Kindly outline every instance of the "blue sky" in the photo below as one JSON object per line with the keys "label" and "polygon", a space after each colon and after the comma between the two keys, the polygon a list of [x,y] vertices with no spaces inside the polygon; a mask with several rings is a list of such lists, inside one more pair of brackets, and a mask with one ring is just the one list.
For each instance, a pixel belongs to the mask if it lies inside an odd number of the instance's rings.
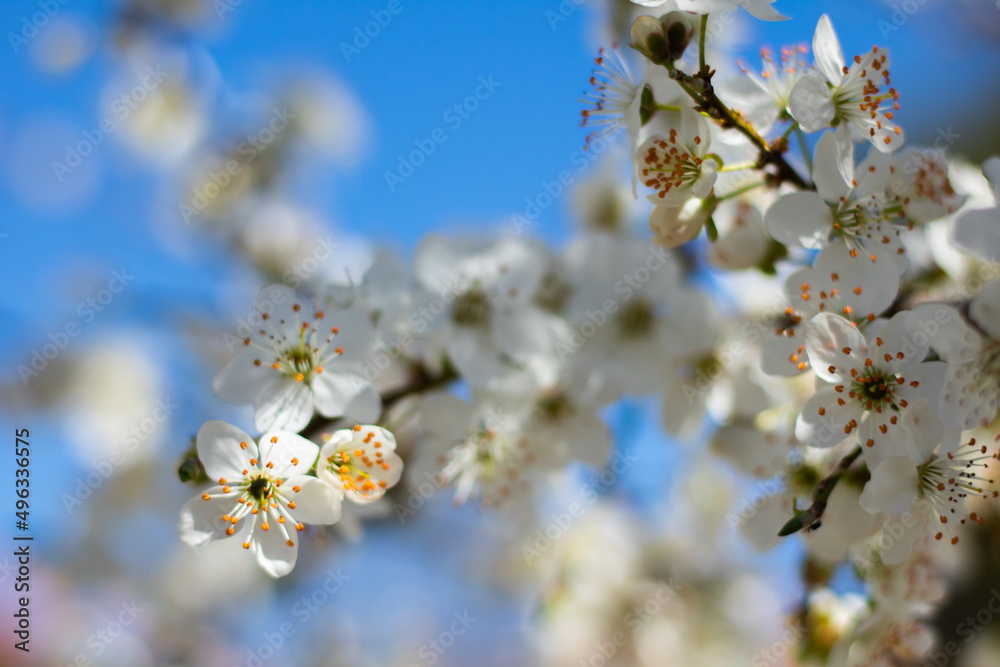
{"label": "blue sky", "polygon": [[[525,197],[534,197],[563,170],[578,164],[585,131],[579,128],[580,102],[598,44],[597,2],[586,1],[556,22],[561,0],[486,2],[398,0],[402,9],[349,61],[341,47],[390,3],[245,0],[194,38],[217,65],[230,99],[255,90],[287,68],[306,67],[323,70],[342,80],[361,101],[370,122],[371,140],[358,164],[349,168],[310,163],[290,186],[297,199],[336,223],[339,229],[408,251],[430,230],[486,231],[525,209]],[[97,147],[93,158],[61,184],[53,180],[51,161],[61,158],[66,141],[95,126],[101,118],[99,99],[114,64],[107,49],[100,49],[69,76],[41,73],[25,49],[16,54],[6,38],[0,48],[0,229],[0,316],[0,376],[17,383],[15,368],[51,333],[75,318],[89,275],[99,287],[114,268],[135,271],[135,286],[81,333],[80,341],[94,341],[126,326],[144,327],[160,337],[173,382],[209,382],[215,369],[191,368],[190,356],[169,347],[171,310],[192,308],[211,315],[245,307],[225,303],[215,284],[233,275],[224,250],[211,244],[189,257],[168,252],[153,229],[152,214],[162,191],[162,173],[135,160],[112,139]],[[833,3],[778,0],[776,6],[796,19],[779,25],[745,22],[747,47],[738,54],[755,64],[757,45],[809,42],[819,14],[829,10],[848,57],[877,43],[891,48],[894,83],[903,95],[899,118],[912,140],[933,140],[938,128],[950,126],[967,138],[976,135],[960,121],[971,109],[962,102],[978,76],[996,76],[1000,55],[987,30],[970,30],[938,1],[930,0],[893,31],[893,5],[861,0]],[[59,11],[88,19],[101,41],[106,41],[112,4],[90,0],[72,0]],[[398,168],[399,157],[437,135],[433,154],[392,191],[384,172]],[[543,211],[535,230],[550,241],[561,242],[570,228],[567,197]],[[20,30],[23,18],[39,10],[37,2],[18,0],[0,4],[0,33]],[[650,474],[665,472],[673,463],[671,456],[653,449],[663,445],[647,427],[639,439],[651,458]],[[39,460],[43,489],[56,491],[78,472]],[[207,408],[187,407],[175,425],[177,444],[196,431]],[[383,533],[369,551],[380,565],[401,542]],[[480,89],[478,106],[458,123],[447,111]],[[656,485],[639,478],[630,481],[631,500],[640,505]],[[40,439],[58,439],[58,431],[41,425]],[[996,28],[1000,10],[980,22]],[[52,504],[53,522],[63,517],[61,505]],[[495,82],[487,95],[483,80]],[[471,520],[465,513],[451,525]]]}
{"label": "blue sky", "polygon": [[[285,67],[307,66],[327,71],[344,81],[362,102],[371,122],[371,143],[354,169],[315,168],[299,175],[296,196],[346,230],[408,250],[429,229],[479,229],[505,221],[578,157],[584,133],[578,126],[580,102],[597,44],[596,2],[585,2],[555,21],[559,1],[486,3],[399,1],[399,11],[364,48],[345,56],[343,48],[388,2],[254,2],[246,0],[218,19],[210,13],[208,29],[195,37],[218,67],[228,92],[238,95],[254,90]],[[98,100],[112,64],[108,51],[99,49],[79,68],[65,77],[45,74],[36,67],[27,49],[3,48],[0,78],[5,94],[0,103],[0,206],[5,239],[0,243],[3,283],[19,287],[0,294],[2,312],[16,313],[22,325],[16,333],[6,328],[3,342],[29,344],[60,324],[78,300],[59,305],[81,263],[106,272],[125,261],[144,268],[139,285],[148,292],[198,293],[220,264],[210,251],[184,264],[156,247],[149,223],[158,191],[156,171],[133,161],[113,139],[96,148],[95,156],[63,183],[55,182],[50,162],[61,157],[66,143],[38,142],[39,123],[56,123],[70,139],[97,124],[101,114]],[[795,20],[776,24],[746,21],[746,59],[754,64],[756,45],[808,42],[820,12],[830,11],[848,56],[879,42],[892,50],[894,83],[903,95],[899,117],[913,139],[933,139],[937,128],[951,125],[969,109],[961,103],[973,78],[1000,66],[1000,50],[988,48],[990,33],[967,30],[934,0],[930,0],[895,31],[892,6],[859,0],[835,3],[778,1]],[[438,128],[446,139],[414,174],[390,191],[384,174]],[[106,40],[111,3],[73,0],[59,11],[88,18],[100,38]],[[569,227],[565,199],[542,212],[537,230],[548,239],[562,238]],[[500,83],[457,128],[447,110],[476,92],[481,77]],[[0,27],[16,31],[38,3],[21,0],[0,5]],[[25,179],[41,184],[44,206],[23,195]],[[3,353],[5,369],[18,355],[17,344]]]}

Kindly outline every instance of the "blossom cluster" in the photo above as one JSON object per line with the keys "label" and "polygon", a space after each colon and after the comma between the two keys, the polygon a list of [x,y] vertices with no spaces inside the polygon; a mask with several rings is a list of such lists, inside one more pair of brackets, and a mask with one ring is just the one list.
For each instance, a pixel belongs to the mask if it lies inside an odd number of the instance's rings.
{"label": "blossom cluster", "polygon": [[[427,473],[459,503],[523,509],[574,461],[601,469],[612,459],[615,441],[601,414],[625,397],[656,397],[663,430],[681,440],[709,427],[712,454],[752,480],[778,480],[763,502],[729,521],[753,546],[764,550],[799,532],[811,559],[828,567],[851,562],[870,593],[864,604],[815,584],[804,603],[803,651],[839,665],[892,665],[922,657],[932,646],[927,610],[943,598],[945,546],[959,544],[968,525],[981,524],[998,492],[994,482],[1000,385],[1000,280],[993,280],[1000,251],[1000,157],[982,166],[987,185],[938,151],[904,146],[898,91],[891,85],[889,52],[877,46],[846,61],[830,18],[820,18],[811,44],[762,51],[762,68],[723,81],[707,63],[706,27],[717,13],[744,9],[759,20],[784,20],[769,0],[635,1],[663,13],[634,20],[630,47],[643,60],[638,78],[627,54],[601,51],[582,116],[594,142],[626,129],[632,194],[644,193],[651,240],[636,238],[628,228],[628,185],[611,178],[592,184],[581,198],[583,228],[560,250],[521,235],[471,240],[432,234],[423,239],[409,263],[383,250],[356,283],[309,285],[299,293],[281,284],[261,289],[242,349],[214,379],[215,392],[230,403],[253,406],[257,439],[223,422],[208,422],[197,436],[197,457],[214,486],[189,502],[181,513],[180,536],[191,545],[234,535],[272,577],[290,572],[304,526],[336,524],[346,504],[378,503],[402,478],[404,459],[415,480]],[[309,439],[339,426],[320,446]],[[392,431],[409,434],[399,451]]]}

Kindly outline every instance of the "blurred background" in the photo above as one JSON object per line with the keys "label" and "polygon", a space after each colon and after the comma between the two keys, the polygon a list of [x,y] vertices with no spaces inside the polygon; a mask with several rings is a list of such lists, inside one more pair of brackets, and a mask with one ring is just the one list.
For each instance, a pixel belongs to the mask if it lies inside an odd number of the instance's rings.
{"label": "blurred background", "polygon": [[[293,575],[273,582],[227,543],[192,552],[175,535],[178,510],[195,489],[179,483],[175,468],[203,422],[220,418],[252,431],[252,412],[214,397],[210,381],[230,356],[224,335],[248,315],[263,283],[357,282],[380,247],[408,257],[421,237],[432,230],[483,235],[508,233],[562,169],[573,170],[575,185],[627,181],[622,146],[601,154],[582,152],[581,99],[598,47],[624,42],[636,7],[626,2],[551,0],[493,3],[390,1],[330,2],[242,0],[11,0],[1,4],[0,132],[0,394],[7,453],[0,457],[0,497],[13,508],[13,430],[31,429],[32,638],[30,657],[15,651],[5,628],[0,664],[148,666],[285,665],[596,665],[594,648],[606,639],[592,612],[636,621],[637,641],[615,656],[624,664],[721,664],[746,664],[794,633],[784,622],[800,602],[801,537],[763,555],[752,553],[727,523],[733,507],[762,492],[705,455],[705,430],[681,443],[662,434],[654,405],[626,400],[606,412],[619,448],[643,462],[603,480],[595,470],[574,470],[539,510],[542,527],[587,483],[597,492],[581,518],[535,561],[521,552],[542,534],[475,507],[453,508],[448,493],[411,496],[424,480],[408,479],[393,502],[421,499],[419,510],[404,518],[387,505],[309,536]],[[976,164],[999,149],[1000,10],[992,0],[776,1],[792,21],[768,24],[737,13],[713,47],[720,76],[734,76],[740,59],[757,67],[759,46],[809,43],[819,14],[829,12],[848,57],[878,44],[889,48],[908,145],[936,146]],[[574,191],[538,211],[530,233],[559,248],[579,225]],[[0,616],[8,620],[14,604],[12,556],[0,555]],[[641,202],[630,214],[641,237],[647,216]],[[834,578],[835,588],[849,595],[854,584],[849,572]],[[970,651],[962,665],[997,664]],[[8,515],[1,531],[6,546],[15,529]],[[997,642],[995,629],[976,644]]]}

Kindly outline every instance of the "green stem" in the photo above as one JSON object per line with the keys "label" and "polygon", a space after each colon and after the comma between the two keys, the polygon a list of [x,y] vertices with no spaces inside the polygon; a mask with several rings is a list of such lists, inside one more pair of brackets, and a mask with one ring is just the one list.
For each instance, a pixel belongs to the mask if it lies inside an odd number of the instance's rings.
{"label": "green stem", "polygon": [[673,105],[659,104],[658,103],[654,105],[655,110],[672,111],[677,112],[681,111],[682,107]]}
{"label": "green stem", "polygon": [[840,461],[833,473],[819,482],[815,489],[812,497],[813,501],[812,505],[805,511],[797,514],[782,527],[777,535],[781,537],[790,535],[804,529],[807,531],[818,527],[828,501],[833,491],[842,477],[862,453],[860,444]]}
{"label": "green stem", "polygon": [[782,140],[787,141],[792,132],[800,128],[797,122],[793,122],[783,134],[782,136]]}
{"label": "green stem", "polygon": [[705,47],[705,39],[707,30],[708,16],[707,14],[703,14],[701,19],[699,39],[699,66],[701,74],[707,74]]}
{"label": "green stem", "polygon": [[763,186],[767,185],[767,181],[762,181],[744,186],[716,197],[716,200],[720,202],[736,197],[744,193]]}
{"label": "green stem", "polygon": [[720,172],[728,172],[737,171],[745,169],[750,169],[755,167],[757,163],[756,161],[748,161],[750,162],[739,163],[731,165],[726,166],[722,166],[717,170]]}
{"label": "green stem", "polygon": [[719,234],[713,218],[710,214],[705,223],[705,226],[708,237],[710,241],[714,243],[718,238]]}
{"label": "green stem", "polygon": [[716,162],[718,166],[718,171],[722,171],[725,167],[724,168],[724,163],[721,157],[716,154],[712,153],[708,153],[703,157],[706,159],[710,159]]}
{"label": "green stem", "polygon": [[813,167],[812,166],[812,159],[808,149],[805,136],[798,124],[797,123],[792,127],[794,127],[797,137],[800,149],[809,173],[812,174]]}

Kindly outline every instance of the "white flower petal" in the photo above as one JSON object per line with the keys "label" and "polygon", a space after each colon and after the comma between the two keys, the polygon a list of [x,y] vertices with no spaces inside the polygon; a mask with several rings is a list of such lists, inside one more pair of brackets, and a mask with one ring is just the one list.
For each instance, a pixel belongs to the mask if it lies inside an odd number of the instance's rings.
{"label": "white flower petal", "polygon": [[[232,481],[242,478],[242,471],[250,466],[249,460],[258,456],[257,445],[253,438],[240,429],[223,421],[216,420],[205,423],[200,429],[196,438],[196,447],[199,458],[209,478],[215,480],[223,478]],[[246,449],[242,448],[240,443],[246,443]]]}
{"label": "white flower petal", "polygon": [[[216,497],[205,500],[199,495],[188,501],[181,510],[178,526],[178,530],[181,540],[187,544],[195,547],[202,546],[214,540],[226,538],[226,531],[230,526],[229,521],[223,521],[222,517],[230,512],[237,504],[235,496],[225,497]],[[221,487],[216,487],[213,491],[221,492]]]}
{"label": "white flower petal", "polygon": [[831,90],[823,76],[817,72],[808,72],[799,78],[793,87],[789,95],[789,111],[805,132],[816,132],[830,127],[836,115],[836,109]]}
{"label": "white flower petal", "polygon": [[848,132],[846,149],[841,145],[843,134],[840,127],[837,131],[824,133],[815,147],[812,175],[817,191],[824,201],[833,203],[837,202],[850,193],[852,186],[854,162],[853,153],[853,146]]}
{"label": "white flower petal", "polygon": [[314,402],[313,391],[304,383],[289,377],[283,377],[274,386],[270,392],[260,397],[255,405],[255,425],[260,431],[277,430],[296,432],[301,431],[309,422],[314,412]]}
{"label": "white flower petal", "polygon": [[765,215],[765,225],[769,234],[776,240],[787,245],[814,249],[822,247],[826,242],[833,225],[832,213],[821,197],[816,192],[795,192],[783,196],[772,204]]}
{"label": "white flower petal", "polygon": [[317,411],[327,417],[350,416],[360,421],[371,421],[377,418],[382,403],[371,382],[355,375],[325,371],[313,378],[312,385]]}
{"label": "white flower petal", "polygon": [[268,463],[272,464],[269,469],[270,475],[280,478],[298,474],[306,474],[316,461],[320,448],[314,443],[296,433],[274,430],[261,435],[259,448],[261,465],[266,467]]}
{"label": "white flower petal", "polygon": [[[292,513],[295,520],[310,525],[328,525],[336,523],[341,518],[341,495],[337,489],[315,477],[303,475],[295,475],[287,478],[281,489],[282,493],[290,500],[295,502],[296,506]],[[299,491],[293,491],[298,486]]]}
{"label": "white flower petal", "polygon": [[817,66],[831,84],[837,85],[843,78],[844,58],[839,41],[828,15],[824,14],[818,21],[813,40],[813,53]]}
{"label": "white flower petal", "polygon": [[271,391],[274,385],[282,376],[272,368],[273,359],[267,358],[264,352],[256,349],[244,349],[216,375],[213,381],[213,387],[218,396],[228,402],[239,405],[255,403],[261,395]]}
{"label": "white flower petal", "polygon": [[[283,525],[277,521],[278,517],[275,510],[269,507],[265,515],[259,518],[253,532],[251,547],[258,563],[270,577],[282,577],[290,573],[296,563],[299,544],[299,536],[294,526],[286,521]],[[264,525],[269,529],[264,531]]]}
{"label": "white flower petal", "polygon": [[995,280],[983,286],[970,303],[970,318],[995,341],[1000,340],[1000,280]]}
{"label": "white flower petal", "polygon": [[821,388],[810,398],[802,409],[796,422],[795,431],[796,438],[808,446],[819,448],[830,448],[844,441],[849,435],[848,426],[851,421],[859,419],[861,411],[860,404],[848,398],[846,391],[838,392],[832,387],[826,386]]}
{"label": "white flower petal", "polygon": [[909,457],[901,456],[888,457],[872,470],[870,479],[866,484],[860,498],[860,505],[869,513],[885,513],[893,515],[904,515],[911,507],[917,496],[919,480],[916,465]]}
{"label": "white flower petal", "polygon": [[850,378],[850,369],[860,366],[868,349],[865,339],[854,323],[838,315],[830,313],[821,313],[812,318],[806,328],[805,346],[812,367],[817,376],[829,382],[839,382]]}

